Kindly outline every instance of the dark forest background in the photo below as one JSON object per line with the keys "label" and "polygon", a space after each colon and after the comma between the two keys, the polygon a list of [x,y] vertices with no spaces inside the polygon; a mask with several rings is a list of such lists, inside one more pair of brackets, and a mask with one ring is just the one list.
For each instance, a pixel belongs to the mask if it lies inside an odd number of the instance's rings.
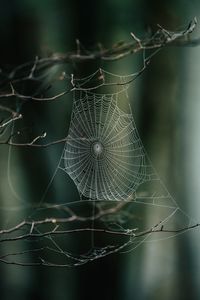
{"label": "dark forest background", "polygon": [[[172,299],[177,300],[189,299],[194,300],[200,299],[200,242],[198,228],[174,239],[143,244],[134,251],[127,254],[118,254],[75,268],[67,269],[31,267],[23,267],[0,265],[0,283],[1,299],[8,300],[15,299],[23,300],[48,299],[87,300],[91,299],[114,300]],[[52,53],[64,53],[76,49],[76,39],[78,38],[87,50],[100,43],[108,48],[115,42],[131,40],[130,31],[141,37],[158,23],[165,28],[174,30],[184,26],[195,17],[200,18],[200,5],[198,0],[161,1],[151,0],[103,0],[99,1],[63,0],[14,0],[6,1],[0,0],[0,66],[18,65],[32,59],[37,55],[44,57]],[[200,123],[200,90],[199,86],[200,70],[200,47],[181,48],[169,47],[164,49],[153,58],[151,64],[142,76],[131,87],[129,94],[137,125],[142,139],[149,154],[162,179],[181,207],[191,216],[198,220],[200,214],[199,195],[200,139],[199,135]],[[27,201],[33,202],[41,193],[55,167],[54,157],[58,156],[63,146],[49,149],[48,155],[43,150],[32,152],[25,150],[14,150],[12,158],[12,180],[19,194]],[[62,137],[67,131],[71,110],[71,96],[66,96],[56,103],[41,104],[33,103],[26,108],[26,118],[27,126],[34,123],[34,129],[43,128],[48,129],[52,137]],[[130,56],[124,59],[108,63],[98,61],[90,64],[84,63],[66,66],[66,74],[74,69],[79,73],[87,75],[101,67],[118,74],[128,74],[137,70],[139,63],[139,56]],[[1,205],[5,204],[16,205],[15,200],[10,196],[6,171],[8,147],[2,145],[0,151],[0,199]],[[56,180],[54,194],[62,195],[64,188]],[[10,214],[1,210],[0,215],[2,222],[10,218]],[[67,181],[68,188],[67,197],[73,197],[74,190]],[[200,36],[200,26],[199,24],[193,36]],[[35,124],[36,115],[40,120]]]}

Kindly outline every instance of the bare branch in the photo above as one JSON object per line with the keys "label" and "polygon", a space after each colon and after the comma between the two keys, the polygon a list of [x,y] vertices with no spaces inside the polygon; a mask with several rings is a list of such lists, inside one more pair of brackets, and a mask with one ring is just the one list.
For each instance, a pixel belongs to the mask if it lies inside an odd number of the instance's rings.
{"label": "bare branch", "polygon": [[[200,225],[199,223],[177,229],[165,229],[161,222],[149,229],[139,232],[139,230],[135,228],[121,231],[117,230],[111,230],[103,228],[93,228],[89,227],[64,230],[58,230],[59,226],[58,225],[54,226],[52,230],[41,232],[33,233],[33,230],[36,224],[46,224],[49,222],[56,224],[60,222],[64,222],[67,220],[55,219],[47,220],[42,220],[35,222],[23,222],[10,229],[1,231],[0,234],[11,233],[15,231],[21,230],[23,226],[27,225],[31,225],[31,230],[24,234],[17,235],[13,237],[2,238],[0,241],[1,243],[6,242],[16,242],[22,240],[44,238],[49,238],[55,245],[58,250],[52,249],[54,248],[44,247],[33,249],[26,250],[18,252],[10,253],[5,254],[0,256],[0,262],[8,264],[23,266],[43,266],[54,267],[65,267],[76,266],[81,265],[93,260],[97,259],[102,258],[108,255],[119,252],[135,243],[139,238],[147,236],[147,238],[150,234],[161,233],[170,233],[179,234],[195,228],[199,227]],[[98,251],[100,252],[93,255],[94,256],[89,255],[89,256],[86,255],[79,258],[68,253],[64,251],[54,242],[53,237],[71,234],[81,233],[82,232],[86,232],[106,234],[121,237],[119,236],[123,236],[128,238],[128,240],[120,245],[116,246],[108,246]],[[43,258],[39,257],[39,262],[20,262],[16,260],[10,260],[10,258],[23,256],[24,254],[39,253],[44,251],[51,251],[56,252],[60,255],[63,253],[68,259],[73,260],[69,263],[56,263],[50,262]]]}
{"label": "bare branch", "polygon": [[[94,260],[126,249],[136,243],[152,234],[161,233],[159,234],[170,233],[179,234],[200,226],[198,223],[173,229],[168,229],[164,220],[149,228],[137,228],[132,225],[126,226],[121,220],[125,215],[127,222],[133,221],[135,216],[128,209],[131,201],[134,203],[135,198],[124,201],[120,201],[114,205],[98,203],[89,203],[93,212],[82,214],[78,210],[68,203],[64,205],[51,205],[47,203],[40,206],[36,206],[32,216],[9,228],[4,228],[0,230],[0,243],[5,246],[20,243],[25,244],[21,241],[32,241],[25,245],[34,244],[32,248],[14,252],[9,251],[0,255],[0,262],[13,265],[24,266],[68,267],[81,265]],[[56,100],[76,90],[83,91],[92,91],[105,86],[127,86],[145,71],[152,57],[165,46],[196,46],[200,44],[200,38],[192,40],[188,38],[195,28],[197,23],[196,17],[184,30],[175,32],[170,31],[165,29],[159,25],[157,30],[154,34],[143,39],[138,38],[134,33],[131,33],[132,41],[127,43],[122,42],[114,45],[109,49],[104,48],[101,44],[95,51],[87,51],[81,44],[79,40],[76,40],[77,48],[75,52],[71,52],[64,54],[57,53],[48,58],[40,58],[36,56],[35,60],[16,67],[5,76],[6,80],[1,83],[2,89],[0,96],[1,101],[7,101],[7,103],[14,98],[14,101],[22,103],[26,101],[38,101],[43,102]],[[86,88],[83,84],[78,86],[77,82],[78,80],[74,74],[67,75],[63,71],[55,80],[68,80],[69,87],[53,96],[44,97],[48,87],[41,88],[40,92],[35,91],[30,95],[23,94],[23,85],[26,81],[39,83],[44,81],[48,75],[48,71],[51,67],[59,64],[78,63],[97,60],[106,61],[114,61],[136,53],[143,53],[143,65],[140,70],[128,78],[126,82],[120,82],[106,83],[102,69],[99,69],[98,84]],[[5,138],[5,128],[9,128],[9,125],[22,118],[21,114],[3,104],[0,109],[4,117],[0,124],[3,134],[1,133],[2,139],[0,144],[21,147],[28,147],[43,148],[66,142],[70,137],[66,137],[44,143],[40,140],[46,139],[46,132],[40,134],[26,142],[18,143],[16,137],[18,133],[12,133],[9,137]],[[57,240],[63,242],[63,237],[81,234],[91,233],[92,238],[94,234],[112,237],[116,240],[115,244],[99,247],[92,246],[91,252],[79,255],[70,253],[62,248]],[[37,218],[35,214],[39,213],[40,209],[43,210],[51,211],[49,217],[44,217],[45,214]],[[57,254],[59,263],[55,260],[50,261],[47,257],[46,252],[50,252],[54,258]],[[38,257],[35,261],[29,261],[29,255]],[[65,257],[61,264],[60,256]]]}
{"label": "bare branch", "polygon": [[[194,20],[184,30],[176,32],[169,31],[158,25],[158,30],[151,36],[144,39],[139,39],[134,33],[130,33],[134,41],[126,43],[124,42],[115,44],[109,49],[103,49],[101,45],[100,50],[91,52],[87,50],[84,50],[85,53],[81,53],[80,43],[77,39],[77,51],[74,53],[59,54],[59,53],[54,54],[50,57],[44,58],[40,58],[36,57],[34,62],[29,62],[17,67],[13,70],[12,70],[8,76],[8,81],[11,87],[11,92],[0,94],[0,98],[16,97],[24,100],[47,101],[53,101],[69,93],[74,90],[74,79],[68,76],[72,84],[72,88],[71,88],[51,97],[39,97],[21,94],[14,89],[13,85],[15,82],[29,80],[37,80],[36,71],[40,72],[45,69],[47,69],[56,64],[77,63],[90,61],[99,59],[109,61],[117,60],[138,52],[146,50],[157,50],[169,45],[174,46],[184,46],[199,45],[199,39],[193,40],[189,40],[189,36],[196,27],[197,21],[195,17]],[[17,75],[23,73],[26,69],[30,70],[26,76]],[[65,74],[64,79],[68,78]]]}

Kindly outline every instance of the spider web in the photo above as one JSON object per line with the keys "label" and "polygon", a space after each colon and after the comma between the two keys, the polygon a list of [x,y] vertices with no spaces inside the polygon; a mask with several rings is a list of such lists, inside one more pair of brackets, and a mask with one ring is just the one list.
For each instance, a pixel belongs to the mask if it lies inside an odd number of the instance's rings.
{"label": "spider web", "polygon": [[[141,185],[145,186],[149,183],[158,183],[161,187],[161,191],[155,189],[153,196],[147,199],[149,203],[167,206],[171,202],[172,208],[177,206],[174,200],[163,185],[146,152],[137,130],[129,103],[127,104],[128,112],[123,111],[118,105],[124,93],[127,98],[128,80],[128,76],[120,77],[101,69],[84,80],[76,81],[76,87],[73,94],[73,106],[70,126],[66,142],[59,166],[59,168],[65,172],[71,177],[77,188],[80,194],[81,199],[113,201],[128,201],[133,200],[141,203],[145,198],[145,192],[143,192],[143,197],[136,195]],[[114,93],[98,93],[98,88],[103,86],[114,86]],[[100,73],[100,78],[103,82],[96,86],[86,87],[86,84],[94,79]],[[115,83],[109,82],[110,76],[115,77]],[[158,193],[164,193],[163,195]]]}
{"label": "spider web", "polygon": [[142,144],[133,121],[132,113],[124,113],[117,105],[118,98],[119,94],[109,95],[100,95],[90,94],[86,91],[80,90],[74,97],[80,100],[74,101],[73,114],[63,158],[64,170],[73,180],[81,194],[87,198],[97,200],[127,200],[136,190],[141,183],[153,179],[155,175],[150,167],[146,158]]}
{"label": "spider web", "polygon": [[[65,145],[57,167],[43,195],[40,203],[29,216],[28,221],[20,227],[20,234],[15,230],[11,237],[8,232],[6,238],[14,241],[24,233],[26,241],[31,241],[31,248],[14,254],[15,258],[19,257],[23,264],[27,264],[27,253],[32,253],[34,264],[41,264],[49,266],[76,266],[117,252],[130,251],[136,248],[144,242],[168,238],[182,232],[182,228],[189,228],[194,222],[178,205],[167,189],[154,168],[140,138],[129,103],[127,91],[130,84],[135,79],[135,73],[128,76],[119,76],[100,69],[91,75],[82,79],[72,79],[73,89],[73,105],[70,124]],[[79,197],[74,201],[69,201],[53,204],[48,202],[54,181],[60,170],[71,179],[78,192]],[[12,252],[5,257],[13,257]]]}
{"label": "spider web", "polygon": [[[164,227],[169,233],[164,235],[166,239],[177,233],[170,233],[184,227],[190,227],[192,220],[179,207],[161,180],[146,152],[138,132],[128,100],[127,92],[129,85],[135,77],[135,73],[128,76],[118,76],[104,70],[100,69],[93,74],[80,80],[74,80],[73,105],[71,120],[66,143],[57,170],[61,170],[69,175],[78,190],[80,197],[79,203],[83,206],[86,202],[91,207],[90,216],[85,219],[92,221],[86,229],[91,237],[89,244],[89,250],[78,255],[80,261],[76,261],[75,266],[119,251],[129,251],[138,247],[141,243],[149,241],[154,231]],[[145,221],[144,213],[146,205],[152,208],[147,210],[153,218]],[[113,234],[114,238],[99,238],[99,234]],[[119,105],[123,100],[127,103],[124,110]],[[117,238],[122,235],[122,240]],[[138,218],[141,214],[144,216]]]}

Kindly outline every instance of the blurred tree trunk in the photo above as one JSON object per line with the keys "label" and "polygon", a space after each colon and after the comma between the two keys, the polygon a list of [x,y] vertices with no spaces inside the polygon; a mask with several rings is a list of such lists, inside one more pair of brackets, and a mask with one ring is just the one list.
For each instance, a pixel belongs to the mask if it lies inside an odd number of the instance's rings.
{"label": "blurred tree trunk", "polygon": [[[150,66],[144,75],[141,87],[140,113],[138,118],[140,122],[139,129],[144,143],[148,149],[153,162],[161,177],[164,181],[168,189],[177,201],[179,205],[187,210],[189,198],[187,192],[187,186],[183,174],[187,174],[187,170],[184,171],[183,167],[187,159],[184,144],[185,135],[183,134],[184,128],[181,121],[182,117],[184,104],[183,99],[185,77],[180,75],[185,71],[185,56],[182,54],[185,49],[165,49],[155,57],[153,59]],[[153,244],[148,244],[142,247],[142,253],[138,258],[144,262],[140,264],[141,271],[137,267],[135,272],[130,270],[129,274],[134,274],[127,287],[126,299],[131,300],[133,295],[138,299],[160,299],[162,294],[162,299],[198,299],[197,288],[195,285],[194,278],[190,273],[197,258],[192,256],[193,252],[189,245],[190,239],[186,233],[181,238],[177,238]],[[176,28],[178,24],[182,24],[186,21],[183,17],[184,11],[181,4],[169,1],[163,2],[153,0],[144,3],[144,22],[149,26],[160,24],[165,28],[169,29]],[[135,256],[133,252],[132,262],[137,264]],[[146,209],[146,219],[148,220],[149,209]],[[166,256],[168,261],[167,265],[163,261]],[[176,11],[182,12],[176,15]],[[135,274],[139,272],[139,277]]]}

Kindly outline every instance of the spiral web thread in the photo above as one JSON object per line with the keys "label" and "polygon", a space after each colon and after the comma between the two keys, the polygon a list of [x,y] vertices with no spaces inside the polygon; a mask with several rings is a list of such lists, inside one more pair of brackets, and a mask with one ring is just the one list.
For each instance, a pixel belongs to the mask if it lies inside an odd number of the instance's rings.
{"label": "spiral web thread", "polygon": [[154,179],[155,175],[148,163],[146,159],[144,150],[133,121],[132,114],[124,113],[117,105],[119,94],[109,95],[100,95],[90,94],[86,91],[78,91],[80,97],[78,101],[74,101],[73,114],[63,158],[64,166],[64,170],[73,180],[81,194],[87,198],[95,200],[127,200],[136,190],[141,183]]}
{"label": "spiral web thread", "polygon": [[[93,200],[115,201],[126,200],[142,201],[140,197],[135,197],[139,186],[148,182],[157,182],[161,183],[158,175],[153,167],[151,162],[146,152],[136,127],[130,105],[128,105],[128,113],[119,108],[118,103],[123,93],[127,97],[128,83],[132,75],[121,77],[105,71],[101,69],[83,80],[75,80],[76,87],[73,94],[73,107],[70,126],[66,142],[59,167],[71,177],[75,184],[82,198]],[[155,205],[156,199],[163,200],[163,205],[167,205],[164,200],[171,198],[172,207],[176,206],[175,201],[168,194],[165,190],[164,185],[161,185],[165,192],[165,196],[159,197],[155,194],[152,201]],[[98,88],[102,86],[112,86],[115,85],[113,93],[98,93]],[[92,86],[93,81],[95,77],[100,71],[102,83]],[[106,76],[111,76],[119,80],[112,82],[105,82]],[[85,87],[90,81],[92,82],[89,87]]]}
{"label": "spiral web thread", "polygon": [[[14,259],[28,265],[25,259],[28,253],[32,253],[34,262],[29,263],[34,265],[41,264],[48,266],[77,266],[114,253],[133,250],[143,243],[165,239],[178,234],[180,229],[190,227],[194,222],[178,205],[167,189],[154,168],[146,152],[136,127],[129,103],[123,109],[119,106],[129,99],[127,93],[129,85],[135,77],[135,73],[128,76],[118,76],[101,69],[89,76],[82,79],[73,79],[73,105],[70,125],[66,142],[56,170],[43,195],[39,207],[36,207],[29,217],[30,222],[20,227],[19,239],[21,239],[21,231],[25,226],[29,228],[29,234],[24,236],[27,240],[34,236],[31,245],[32,249],[5,256]],[[74,201],[68,200],[52,204],[48,203],[50,192],[54,186],[54,180],[60,170],[70,176],[79,193],[80,198]],[[157,237],[156,230],[162,231],[163,227],[166,231]],[[17,241],[18,231],[14,230],[16,236],[12,238]]]}

